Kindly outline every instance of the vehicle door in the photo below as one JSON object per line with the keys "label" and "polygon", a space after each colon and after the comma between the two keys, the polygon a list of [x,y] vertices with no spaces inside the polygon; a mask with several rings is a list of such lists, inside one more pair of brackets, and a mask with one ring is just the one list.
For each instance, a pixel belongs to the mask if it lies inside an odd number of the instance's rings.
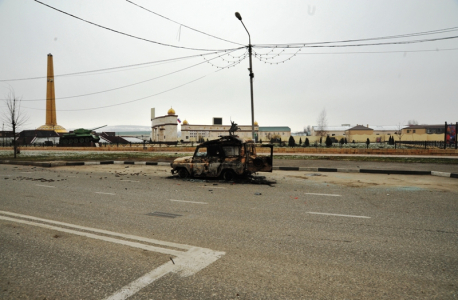
{"label": "vehicle door", "polygon": [[239,175],[243,174],[244,170],[244,164],[245,158],[241,153],[241,147],[238,145],[228,145],[222,147],[225,155],[224,159],[222,163],[222,169],[230,169],[234,171],[237,175]]}
{"label": "vehicle door", "polygon": [[194,154],[192,161],[192,165],[191,170],[192,175],[196,177],[205,176],[205,170],[208,169],[207,147],[197,147]]}
{"label": "vehicle door", "polygon": [[208,168],[206,171],[206,176],[211,177],[217,177],[220,175],[221,165],[224,159],[224,154],[223,150],[220,145],[213,145],[207,147]]}

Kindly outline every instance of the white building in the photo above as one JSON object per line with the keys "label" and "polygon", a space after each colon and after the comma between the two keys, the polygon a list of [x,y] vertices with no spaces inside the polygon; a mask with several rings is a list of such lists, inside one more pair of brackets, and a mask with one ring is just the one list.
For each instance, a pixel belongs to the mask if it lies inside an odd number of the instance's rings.
{"label": "white building", "polygon": [[[221,136],[225,136],[229,135],[229,130],[231,127],[231,125],[222,125],[222,118],[213,118],[213,125],[190,125],[186,119],[181,126],[181,139],[185,142],[197,142],[202,139],[206,141],[207,139],[210,140],[218,139],[220,135]],[[247,139],[247,140],[252,138],[252,125],[236,125],[241,129],[233,133],[242,139]],[[254,127],[255,134],[258,134],[259,127],[256,121]]]}
{"label": "white building", "polygon": [[167,115],[163,116],[155,117],[155,108],[151,108],[151,120],[152,124],[151,139],[154,142],[173,143],[177,143],[177,125],[178,115],[176,115],[172,107],[168,110]]}

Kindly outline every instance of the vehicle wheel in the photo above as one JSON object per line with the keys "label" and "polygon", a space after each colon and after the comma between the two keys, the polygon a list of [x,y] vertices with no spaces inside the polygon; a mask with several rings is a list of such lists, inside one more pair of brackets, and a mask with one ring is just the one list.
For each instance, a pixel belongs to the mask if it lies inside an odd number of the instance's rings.
{"label": "vehicle wheel", "polygon": [[90,138],[85,138],[85,143],[89,143],[90,142]]}
{"label": "vehicle wheel", "polygon": [[236,177],[236,175],[234,171],[229,169],[228,170],[224,170],[222,174],[222,178],[226,181],[231,181],[235,179]]}
{"label": "vehicle wheel", "polygon": [[178,177],[181,178],[188,178],[189,176],[189,172],[186,170],[188,169],[182,168],[180,169],[179,169],[178,173]]}

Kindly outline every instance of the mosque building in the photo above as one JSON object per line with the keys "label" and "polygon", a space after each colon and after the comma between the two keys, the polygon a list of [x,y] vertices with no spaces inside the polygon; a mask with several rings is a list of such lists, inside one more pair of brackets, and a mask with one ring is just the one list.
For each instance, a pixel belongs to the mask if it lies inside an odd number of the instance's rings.
{"label": "mosque building", "polygon": [[151,108],[151,115],[152,129],[150,138],[152,142],[159,142],[168,144],[177,143],[177,134],[178,116],[173,108],[170,108],[167,113],[167,115],[163,116],[155,117],[155,108]]}

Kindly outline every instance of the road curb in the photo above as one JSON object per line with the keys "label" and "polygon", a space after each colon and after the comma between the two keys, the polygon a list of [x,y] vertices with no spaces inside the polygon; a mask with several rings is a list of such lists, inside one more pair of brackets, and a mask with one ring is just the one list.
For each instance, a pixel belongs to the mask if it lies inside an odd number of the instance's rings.
{"label": "road curb", "polygon": [[[292,171],[322,172],[331,172],[354,173],[379,174],[384,174],[391,175],[389,174],[404,175],[428,175],[451,178],[458,178],[458,173],[453,173],[434,171],[425,171],[403,170],[368,169],[333,168],[305,167],[295,167],[273,166],[273,170]],[[41,162],[21,161],[1,160],[0,164],[25,165],[44,167],[71,166],[94,165],[119,164],[130,165],[139,165],[162,166],[170,166],[170,162],[133,161],[92,161],[84,162],[80,161],[74,162]]]}

